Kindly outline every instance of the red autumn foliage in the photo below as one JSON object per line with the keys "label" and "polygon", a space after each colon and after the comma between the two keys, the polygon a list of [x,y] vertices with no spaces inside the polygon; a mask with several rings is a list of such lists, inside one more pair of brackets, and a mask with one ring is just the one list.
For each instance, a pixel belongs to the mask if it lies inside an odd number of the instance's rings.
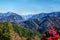
{"label": "red autumn foliage", "polygon": [[[46,36],[44,37],[44,35],[42,37],[41,40],[58,40],[59,35],[56,30],[54,29],[54,26],[51,25],[50,28],[48,32],[49,33],[49,36],[48,37]],[[46,35],[47,35],[47,34]]]}

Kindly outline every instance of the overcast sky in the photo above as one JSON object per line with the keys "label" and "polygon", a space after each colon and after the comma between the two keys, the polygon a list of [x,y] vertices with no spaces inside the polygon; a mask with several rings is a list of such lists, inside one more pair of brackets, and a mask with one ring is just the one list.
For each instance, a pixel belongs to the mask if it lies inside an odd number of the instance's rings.
{"label": "overcast sky", "polygon": [[4,13],[8,12],[12,12],[22,15],[34,14],[41,13],[46,12],[44,13],[49,12],[60,11],[60,0],[0,0],[0,12]]}

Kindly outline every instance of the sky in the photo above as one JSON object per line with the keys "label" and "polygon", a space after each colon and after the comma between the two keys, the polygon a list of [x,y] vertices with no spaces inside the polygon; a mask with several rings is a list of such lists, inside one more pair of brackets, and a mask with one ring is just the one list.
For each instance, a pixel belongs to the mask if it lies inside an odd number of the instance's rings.
{"label": "sky", "polygon": [[55,12],[60,11],[60,0],[0,0],[0,13],[12,12],[16,13],[20,15],[26,15],[35,14],[42,13]]}

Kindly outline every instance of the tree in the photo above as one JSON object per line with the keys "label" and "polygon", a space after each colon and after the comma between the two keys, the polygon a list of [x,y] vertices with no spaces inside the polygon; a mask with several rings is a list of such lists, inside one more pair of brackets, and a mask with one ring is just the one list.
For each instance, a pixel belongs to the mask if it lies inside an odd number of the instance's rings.
{"label": "tree", "polygon": [[7,25],[9,32],[10,40],[14,40],[14,35],[13,26],[11,22],[9,21],[8,20]]}

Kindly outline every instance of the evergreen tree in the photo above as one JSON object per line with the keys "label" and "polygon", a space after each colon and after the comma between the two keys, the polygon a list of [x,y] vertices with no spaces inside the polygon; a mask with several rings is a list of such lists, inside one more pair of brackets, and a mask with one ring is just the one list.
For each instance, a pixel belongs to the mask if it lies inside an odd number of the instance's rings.
{"label": "evergreen tree", "polygon": [[13,26],[9,20],[7,23],[7,25],[9,30],[10,40],[14,40],[13,37],[14,39],[14,35]]}

